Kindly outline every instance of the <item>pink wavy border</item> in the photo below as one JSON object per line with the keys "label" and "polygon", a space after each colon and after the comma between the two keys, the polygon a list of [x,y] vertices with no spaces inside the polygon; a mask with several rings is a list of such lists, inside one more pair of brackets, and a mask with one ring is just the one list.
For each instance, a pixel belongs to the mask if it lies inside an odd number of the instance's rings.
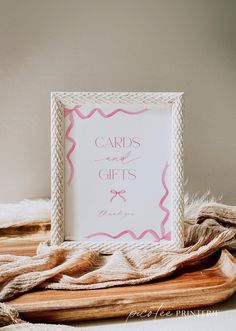
{"label": "pink wavy border", "polygon": [[169,191],[166,183],[165,176],[166,178],[166,173],[168,169],[169,165],[169,163],[167,162],[164,168],[162,175],[162,184],[165,189],[165,193],[161,199],[159,203],[159,206],[166,214],[164,218],[161,223],[161,232],[162,238],[166,235],[165,232],[165,225],[169,217],[170,213],[169,209],[164,206],[163,204],[168,196],[169,195]]}
{"label": "pink wavy border", "polygon": [[70,173],[69,178],[67,182],[68,186],[69,186],[71,182],[74,175],[74,166],[72,161],[70,157],[76,146],[76,142],[70,135],[70,133],[74,125],[74,120],[73,113],[70,113],[69,115],[70,123],[65,133],[65,138],[69,141],[70,141],[72,145],[71,146],[69,150],[66,155],[66,158],[69,164],[70,168]]}
{"label": "pink wavy border", "polygon": [[65,116],[66,116],[72,112],[76,112],[77,115],[82,119],[88,119],[92,117],[96,112],[100,114],[103,118],[109,118],[120,112],[123,113],[130,115],[137,115],[145,112],[149,109],[145,109],[135,112],[128,111],[124,109],[119,108],[115,110],[108,114],[106,114],[99,108],[95,108],[90,111],[87,115],[84,115],[80,110],[81,106],[80,105],[76,105],[74,108],[70,109],[64,108]]}
{"label": "pink wavy border", "polygon": [[132,230],[128,229],[125,230],[116,235],[112,235],[108,233],[104,232],[99,232],[93,233],[87,236],[86,238],[92,238],[98,236],[104,236],[108,237],[112,239],[118,239],[123,236],[127,234],[128,234],[135,240],[139,240],[143,238],[146,234],[150,233],[153,237],[155,242],[158,242],[164,239],[167,240],[171,240],[171,232],[165,233],[165,225],[169,218],[170,214],[170,210],[163,205],[169,194],[169,191],[166,182],[166,173],[169,167],[169,163],[167,162],[163,170],[161,178],[162,184],[165,190],[165,192],[159,203],[159,207],[165,212],[165,216],[161,222],[161,237],[157,234],[155,230],[151,229],[147,229],[142,232],[138,237]]}
{"label": "pink wavy border", "polygon": [[125,230],[116,235],[112,235],[108,233],[104,232],[100,232],[94,233],[86,237],[87,238],[91,238],[95,236],[106,236],[112,239],[117,239],[121,237],[126,234],[129,234],[133,239],[138,240],[142,239],[146,234],[150,233],[156,240],[154,241],[160,241],[160,237],[158,235],[155,230],[151,229],[144,230],[138,237],[132,230],[128,229],[126,230]]}
{"label": "pink wavy border", "polygon": [[149,109],[145,109],[135,112],[128,111],[120,108],[115,110],[108,114],[106,114],[99,108],[95,108],[90,111],[87,115],[84,115],[80,110],[81,106],[80,105],[76,105],[75,107],[71,109],[67,108],[64,109],[64,117],[65,117],[69,116],[70,122],[68,127],[66,130],[65,134],[65,138],[72,144],[68,151],[66,155],[66,160],[68,161],[70,169],[70,173],[69,178],[66,185],[70,186],[72,180],[74,175],[74,167],[73,163],[71,159],[71,155],[73,152],[76,146],[76,142],[71,135],[71,130],[73,129],[75,121],[74,120],[74,112],[82,119],[88,119],[93,116],[96,112],[100,114],[103,118],[110,118],[116,114],[120,112],[129,115],[138,115],[142,113],[147,111]]}

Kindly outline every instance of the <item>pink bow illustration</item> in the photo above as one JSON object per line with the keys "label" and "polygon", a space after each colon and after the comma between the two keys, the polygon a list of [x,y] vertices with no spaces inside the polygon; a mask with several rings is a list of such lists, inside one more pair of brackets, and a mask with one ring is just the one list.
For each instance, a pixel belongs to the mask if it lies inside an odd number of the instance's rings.
{"label": "pink bow illustration", "polygon": [[126,191],[124,190],[117,191],[113,189],[109,191],[113,194],[113,195],[110,200],[110,202],[112,202],[114,198],[118,197],[118,196],[122,199],[123,199],[124,202],[126,202],[126,200],[124,196],[122,194],[126,193]]}

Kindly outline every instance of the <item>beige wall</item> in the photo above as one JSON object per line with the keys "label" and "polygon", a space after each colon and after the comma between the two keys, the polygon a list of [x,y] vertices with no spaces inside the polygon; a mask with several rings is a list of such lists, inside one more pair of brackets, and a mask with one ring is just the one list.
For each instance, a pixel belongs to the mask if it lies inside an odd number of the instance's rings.
{"label": "beige wall", "polygon": [[186,99],[185,152],[185,163],[186,177],[190,179],[186,188],[192,193],[205,191],[210,188],[215,195],[224,195],[224,201],[230,204],[236,204],[236,111],[235,106],[236,84],[236,18],[236,0],[75,0],[0,0],[0,158],[0,202],[16,200],[33,197],[50,195],[50,121],[49,94],[51,90],[77,91],[184,91]]}

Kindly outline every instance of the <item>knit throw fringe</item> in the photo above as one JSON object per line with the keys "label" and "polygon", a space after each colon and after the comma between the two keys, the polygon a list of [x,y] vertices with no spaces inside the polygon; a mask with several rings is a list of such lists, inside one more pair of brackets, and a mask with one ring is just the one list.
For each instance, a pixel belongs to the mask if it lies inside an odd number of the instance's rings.
{"label": "knit throw fringe", "polygon": [[[221,248],[232,250],[236,249],[236,207],[228,206],[216,203],[212,203],[203,206],[197,213],[197,217],[193,219],[189,218],[185,219],[185,248],[176,250],[156,249],[149,251],[134,249],[123,252],[118,250],[111,255],[103,255],[94,251],[76,248],[50,247],[42,243],[38,248],[37,255],[32,257],[8,255],[0,255],[0,301],[4,301],[36,288],[66,290],[95,289],[121,285],[135,285],[169,276],[174,276],[176,271],[195,265],[200,265],[208,257]],[[1,302],[0,307],[0,326],[23,323],[15,309]]]}

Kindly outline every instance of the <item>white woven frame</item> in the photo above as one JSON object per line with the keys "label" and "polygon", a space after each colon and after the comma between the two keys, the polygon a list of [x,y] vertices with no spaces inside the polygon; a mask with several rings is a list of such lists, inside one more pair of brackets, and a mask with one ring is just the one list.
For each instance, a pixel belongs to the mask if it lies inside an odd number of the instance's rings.
{"label": "white woven frame", "polygon": [[[179,248],[183,247],[183,183],[184,179],[183,160],[183,93],[147,92],[149,93],[136,92],[52,92],[51,95],[51,198],[52,204],[51,227],[51,244],[55,245],[87,247],[105,253],[111,253],[117,249],[125,250],[129,248],[153,249],[157,247]],[[64,105],[71,105],[72,107],[79,103],[82,104],[102,103],[143,104],[157,104],[165,102],[172,105],[172,110],[171,164],[172,165],[171,178],[171,220],[172,238],[171,242],[161,243],[145,243],[139,244],[131,242],[121,242],[117,243],[107,242],[90,242],[64,241]]]}

